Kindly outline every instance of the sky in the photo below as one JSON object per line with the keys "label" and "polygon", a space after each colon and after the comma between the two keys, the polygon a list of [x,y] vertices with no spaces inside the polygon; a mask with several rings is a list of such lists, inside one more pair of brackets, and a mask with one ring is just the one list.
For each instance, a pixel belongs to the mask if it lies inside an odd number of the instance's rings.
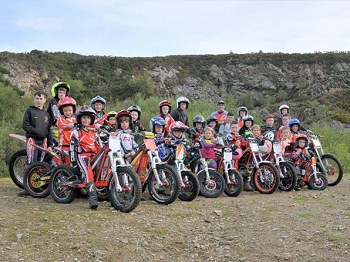
{"label": "sky", "polygon": [[350,51],[350,1],[270,1],[196,0],[71,0],[0,0],[0,52],[5,51],[20,53],[37,49],[52,52],[62,51],[88,55],[97,55],[131,57],[146,57],[176,55],[187,55],[241,53],[264,52],[304,53],[335,51]]}

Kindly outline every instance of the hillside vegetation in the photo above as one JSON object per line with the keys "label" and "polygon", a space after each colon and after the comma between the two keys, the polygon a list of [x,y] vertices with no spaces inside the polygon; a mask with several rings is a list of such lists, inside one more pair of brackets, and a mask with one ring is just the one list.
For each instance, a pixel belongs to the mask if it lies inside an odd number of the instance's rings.
{"label": "hillside vegetation", "polygon": [[[67,81],[72,87],[72,95],[80,105],[87,103],[97,94],[105,97],[108,102],[107,110],[118,110],[135,103],[142,107],[142,121],[146,126],[150,118],[157,113],[159,101],[168,98],[174,103],[177,96],[185,95],[192,101],[188,113],[191,120],[197,113],[207,116],[216,109],[216,102],[220,99],[224,99],[229,110],[235,113],[238,106],[247,106],[258,124],[266,113],[277,113],[280,103],[290,104],[292,116],[300,118],[304,125],[326,136],[323,142],[327,151],[335,153],[348,167],[350,147],[345,142],[349,136],[348,129],[350,122],[350,53],[324,53],[302,54],[264,53],[188,56],[146,57],[133,58],[115,57],[86,56],[70,53],[49,53],[36,50],[29,53],[16,54],[5,52],[0,53],[0,101],[2,106],[0,110],[1,121],[0,158],[8,160],[12,153],[23,145],[8,137],[9,133],[23,133],[21,126],[22,117],[25,110],[32,102],[32,92],[43,88],[49,93],[51,85],[57,81]],[[7,174],[5,163],[0,163],[1,175]]]}

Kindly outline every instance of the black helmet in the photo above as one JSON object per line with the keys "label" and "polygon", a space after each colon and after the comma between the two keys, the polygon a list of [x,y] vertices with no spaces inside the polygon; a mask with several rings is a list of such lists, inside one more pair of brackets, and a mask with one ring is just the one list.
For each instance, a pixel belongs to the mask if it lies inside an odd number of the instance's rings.
{"label": "black helmet", "polygon": [[193,119],[193,125],[195,128],[195,124],[198,123],[202,123],[203,129],[205,125],[205,118],[201,115],[196,115]]}
{"label": "black helmet", "polygon": [[77,123],[80,124],[81,124],[81,120],[82,116],[86,115],[90,116],[90,125],[93,125],[95,121],[96,114],[94,110],[89,106],[87,105],[83,105],[85,106],[80,107],[77,112]]}
{"label": "black helmet", "polygon": [[142,112],[140,106],[136,105],[131,105],[133,106],[128,107],[127,112],[128,110],[131,114],[132,111],[134,111],[138,112],[138,119],[136,120],[140,120],[141,114]]}
{"label": "black helmet", "polygon": [[245,115],[247,116],[243,117],[243,125],[245,125],[246,121],[252,121],[252,126],[254,123],[254,117],[250,115]]}
{"label": "black helmet", "polygon": [[210,122],[216,122],[217,125],[218,123],[218,121],[216,117],[214,116],[209,116],[207,119],[207,124],[209,125]]}
{"label": "black helmet", "polygon": [[57,98],[58,94],[58,89],[61,88],[65,88],[67,90],[66,95],[67,96],[71,95],[70,94],[70,85],[68,83],[64,82],[58,82],[54,84],[51,88],[51,93],[52,97]]}

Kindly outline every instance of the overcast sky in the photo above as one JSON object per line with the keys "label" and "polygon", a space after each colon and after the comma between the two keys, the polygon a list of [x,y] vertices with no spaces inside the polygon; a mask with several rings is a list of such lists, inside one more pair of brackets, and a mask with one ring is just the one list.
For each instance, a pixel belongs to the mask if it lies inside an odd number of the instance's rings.
{"label": "overcast sky", "polygon": [[226,54],[232,51],[234,53],[267,52],[302,53],[320,51],[350,51],[350,1],[218,1],[146,0],[140,1],[124,0],[0,0],[0,51],[21,52],[29,52],[35,49],[39,50],[72,52],[87,55],[104,55],[134,57],[140,57],[194,54]]}

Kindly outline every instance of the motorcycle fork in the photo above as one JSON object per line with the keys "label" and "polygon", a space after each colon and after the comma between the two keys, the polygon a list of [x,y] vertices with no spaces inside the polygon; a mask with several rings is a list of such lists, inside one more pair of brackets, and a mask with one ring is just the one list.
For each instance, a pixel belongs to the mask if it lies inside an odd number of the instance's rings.
{"label": "motorcycle fork", "polygon": [[204,158],[200,158],[200,162],[204,168],[205,169],[201,169],[205,171],[206,175],[206,184],[209,184],[211,180],[209,172],[208,165],[205,159]]}
{"label": "motorcycle fork", "polygon": [[[230,183],[231,178],[230,177],[229,170],[232,170],[234,165],[234,160],[230,161],[228,161],[224,160],[224,170],[226,177],[226,182],[229,183]],[[232,175],[232,180],[235,180],[235,176],[233,172]]]}
{"label": "motorcycle fork", "polygon": [[185,182],[188,182],[182,179],[182,174],[181,176],[182,171],[185,171],[185,167],[183,161],[181,160],[176,159],[175,162],[176,172],[181,184],[181,187],[184,188],[186,187]]}
{"label": "motorcycle fork", "polygon": [[[117,172],[117,162],[120,160],[118,156],[116,157],[112,151],[111,151],[108,153],[111,165],[112,174],[115,186],[118,192],[121,192],[123,190],[120,184]],[[125,180],[125,184],[126,186],[128,182],[126,178],[126,177],[122,178]],[[125,173],[124,176],[126,176]]]}
{"label": "motorcycle fork", "polygon": [[[162,184],[163,186],[162,180],[163,182],[164,178],[161,173],[159,176],[157,169],[157,164],[160,163],[160,160],[156,153],[157,152],[153,152],[150,150],[148,150],[147,153],[149,157],[149,159],[151,163],[151,167],[154,173],[156,180],[157,184],[161,186]],[[162,179],[159,177],[162,176]]]}

